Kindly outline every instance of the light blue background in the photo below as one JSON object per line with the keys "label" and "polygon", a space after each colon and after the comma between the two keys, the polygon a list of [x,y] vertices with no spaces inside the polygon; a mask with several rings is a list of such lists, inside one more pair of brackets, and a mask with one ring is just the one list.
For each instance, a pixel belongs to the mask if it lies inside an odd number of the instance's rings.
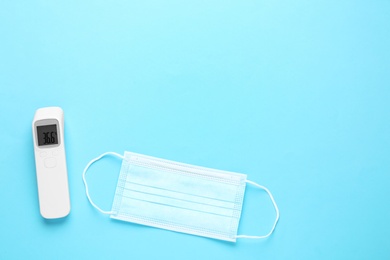
{"label": "light blue background", "polygon": [[[121,257],[127,259],[389,259],[390,211],[390,2],[385,0],[365,1],[340,1],[34,1],[0,1],[0,154],[1,161],[0,202],[0,259],[117,259]],[[126,150],[193,164],[248,174],[250,179],[268,187],[273,193],[281,212],[280,222],[271,238],[262,241],[240,240],[235,244],[116,221],[97,212],[87,201],[81,175],[83,169],[89,160],[106,151],[122,152]],[[72,210],[65,220],[53,222],[44,221],[39,214],[31,126],[36,108],[54,105],[65,110],[65,138]],[[265,193],[252,187],[247,187],[239,234],[265,234],[271,226],[275,214]],[[89,177],[91,195],[101,207],[110,210],[121,162],[113,158],[107,158],[92,167]]]}

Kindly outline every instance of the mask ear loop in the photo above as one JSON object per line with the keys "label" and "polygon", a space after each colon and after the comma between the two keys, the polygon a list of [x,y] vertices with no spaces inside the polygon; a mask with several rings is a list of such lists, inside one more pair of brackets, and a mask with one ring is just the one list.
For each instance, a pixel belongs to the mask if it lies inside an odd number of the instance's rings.
{"label": "mask ear loop", "polygon": [[257,236],[241,235],[237,235],[236,238],[240,238],[257,239],[261,239],[269,237],[273,232],[278,222],[279,218],[279,210],[277,205],[271,193],[267,188],[252,181],[246,180],[246,182],[257,187],[266,191],[270,198],[274,206],[276,213],[276,217],[275,221],[271,230],[268,234],[261,236]]}
{"label": "mask ear loop", "polygon": [[124,156],[114,152],[107,152],[105,153],[104,153],[98,157],[93,159],[88,163],[83,172],[82,176],[86,191],[86,195],[89,201],[93,207],[94,207],[102,213],[105,214],[111,214],[114,212],[110,211],[105,211],[100,208],[94,203],[90,197],[87,183],[86,178],[86,173],[89,167],[95,162],[99,160],[103,157],[107,155],[112,155],[117,157],[123,160],[124,158]]}

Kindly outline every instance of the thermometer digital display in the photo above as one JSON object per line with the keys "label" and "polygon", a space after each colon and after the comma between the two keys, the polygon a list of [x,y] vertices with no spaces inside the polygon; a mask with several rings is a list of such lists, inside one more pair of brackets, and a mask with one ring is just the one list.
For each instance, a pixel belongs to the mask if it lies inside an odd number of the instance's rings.
{"label": "thermometer digital display", "polygon": [[55,124],[51,125],[49,125],[37,126],[37,131],[38,145],[41,146],[54,144],[58,144],[57,129],[57,125]]}

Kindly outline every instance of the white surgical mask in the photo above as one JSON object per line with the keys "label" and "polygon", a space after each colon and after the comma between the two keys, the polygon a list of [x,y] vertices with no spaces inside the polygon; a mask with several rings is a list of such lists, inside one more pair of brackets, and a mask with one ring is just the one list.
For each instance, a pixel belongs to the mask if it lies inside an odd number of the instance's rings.
{"label": "white surgical mask", "polygon": [[[267,188],[248,180],[246,175],[196,166],[152,157],[129,152],[125,152],[124,156],[111,152],[107,152],[89,162],[83,173],[83,179],[88,199],[92,205],[102,213],[111,215],[111,218],[179,232],[223,240],[235,242],[237,238],[265,238],[271,235],[274,230],[279,218],[279,211],[272,195]],[[237,235],[245,190],[247,183],[255,186],[266,191],[271,199],[276,211],[276,219],[270,232],[262,236]],[[122,159],[122,165],[111,211],[104,211],[95,204],[90,197],[85,176],[88,169],[93,163],[107,155],[113,155]]]}

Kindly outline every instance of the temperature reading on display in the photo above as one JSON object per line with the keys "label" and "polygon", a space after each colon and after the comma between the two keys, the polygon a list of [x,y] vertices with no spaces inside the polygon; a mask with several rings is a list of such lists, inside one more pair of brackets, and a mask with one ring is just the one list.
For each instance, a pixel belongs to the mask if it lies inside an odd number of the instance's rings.
{"label": "temperature reading on display", "polygon": [[54,132],[45,132],[43,133],[44,135],[44,144],[42,145],[50,144],[54,144],[56,139],[56,133]]}
{"label": "temperature reading on display", "polygon": [[57,126],[58,125],[55,124],[51,125],[37,126],[38,144],[40,146],[50,145],[54,144],[58,144],[57,127]]}

